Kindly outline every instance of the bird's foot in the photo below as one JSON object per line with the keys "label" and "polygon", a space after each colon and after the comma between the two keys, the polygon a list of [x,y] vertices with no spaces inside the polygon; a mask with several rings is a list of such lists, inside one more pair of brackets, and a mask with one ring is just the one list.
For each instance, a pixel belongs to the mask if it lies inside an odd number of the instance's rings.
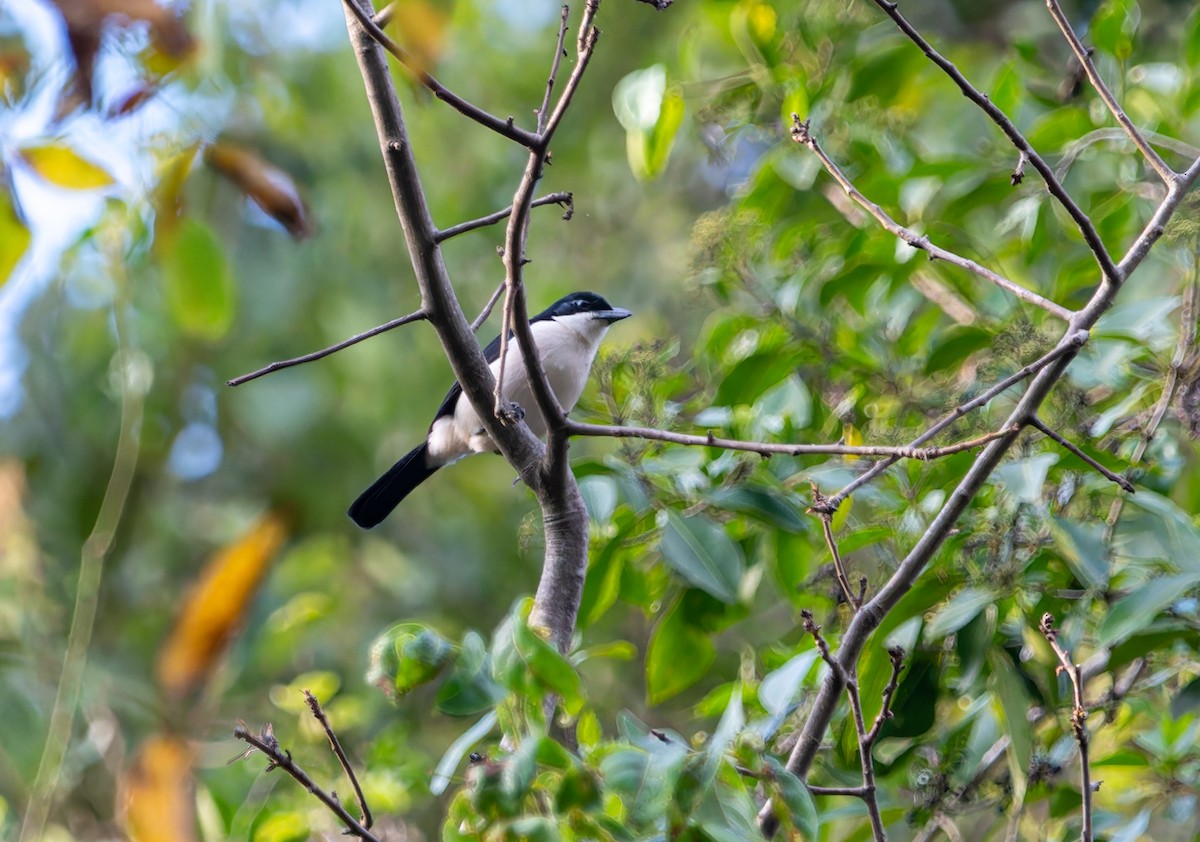
{"label": "bird's foot", "polygon": [[501,422],[507,426],[512,426],[518,423],[525,418],[525,410],[517,402],[510,402],[507,407],[501,407],[497,413],[497,417]]}

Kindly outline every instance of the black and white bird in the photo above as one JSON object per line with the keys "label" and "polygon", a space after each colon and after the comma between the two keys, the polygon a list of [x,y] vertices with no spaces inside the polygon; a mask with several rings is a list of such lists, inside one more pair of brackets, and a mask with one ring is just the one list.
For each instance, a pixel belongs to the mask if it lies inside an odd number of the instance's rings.
{"label": "black and white bird", "polygon": [[[472,453],[498,451],[459,384],[455,382],[438,409],[425,441],[400,459],[352,504],[348,513],[358,526],[369,529],[377,525],[411,492],[438,469]],[[601,341],[611,324],[631,316],[631,311],[611,306],[603,297],[591,292],[576,292],[564,297],[530,319],[530,327],[547,379],[564,411],[571,412],[582,392]],[[504,397],[522,408],[530,431],[542,438],[547,426],[533,395],[522,355],[515,339],[509,339],[505,368]],[[495,338],[483,351],[495,377],[499,367],[500,337]]]}

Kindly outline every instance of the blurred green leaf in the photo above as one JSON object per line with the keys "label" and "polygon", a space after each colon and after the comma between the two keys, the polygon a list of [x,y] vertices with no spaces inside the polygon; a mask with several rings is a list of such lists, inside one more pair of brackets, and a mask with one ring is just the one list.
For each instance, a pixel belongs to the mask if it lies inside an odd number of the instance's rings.
{"label": "blurred green leaf", "polygon": [[744,559],[739,547],[720,526],[701,516],[682,517],[671,511],[667,511],[667,524],[660,545],[660,550],[667,564],[690,583],[727,603],[736,602],[739,585],[744,571]]}
{"label": "blurred green leaf", "polygon": [[932,643],[938,641],[947,635],[956,632],[968,623],[986,607],[997,601],[997,594],[993,589],[981,587],[967,587],[957,592],[933,617],[925,626],[925,641]]}
{"label": "blurred green leaf", "polygon": [[1092,40],[1096,47],[1122,60],[1128,57],[1132,51],[1134,38],[1141,18],[1141,12],[1136,0],[1105,0],[1093,17],[1090,28]]}
{"label": "blurred green leaf", "polygon": [[478,633],[469,630],[464,636],[458,657],[453,670],[438,690],[436,704],[440,711],[452,716],[474,715],[489,709],[504,697],[504,690],[493,680],[485,643]]}
{"label": "blurred green leaf", "polygon": [[1104,528],[1098,524],[1088,524],[1062,518],[1055,518],[1050,523],[1055,545],[1082,584],[1089,588],[1103,589],[1107,587],[1112,560],[1103,539]]}
{"label": "blurred green leaf", "polygon": [[768,755],[767,760],[771,767],[779,796],[786,810],[783,820],[788,820],[805,838],[814,840],[818,838],[819,818],[815,803],[807,787],[775,757]]}
{"label": "blurred green leaf", "polygon": [[472,748],[477,743],[488,735],[497,722],[497,715],[495,711],[491,711],[486,714],[468,730],[459,736],[447,750],[437,765],[429,783],[430,792],[436,796],[444,793],[451,780],[454,773],[462,759]]}
{"label": "blurred green leaf", "polygon": [[215,341],[224,337],[232,323],[234,314],[235,285],[223,249],[213,232],[204,224],[190,218],[181,223],[169,242],[161,245],[160,252],[163,267],[165,291],[172,318],[187,333],[200,339]]}
{"label": "blurred green leaf", "polygon": [[987,660],[991,671],[989,687],[999,704],[1006,724],[1006,731],[1011,741],[1008,753],[1010,774],[1019,782],[1023,791],[1033,749],[1033,733],[1028,718],[1031,701],[1026,693],[1020,676],[1006,652],[997,648],[989,651]]}
{"label": "blurred green leaf", "polygon": [[1200,574],[1188,573],[1179,575],[1163,576],[1146,582],[1130,593],[1123,596],[1112,605],[1101,622],[1099,630],[1099,643],[1103,646],[1109,646],[1149,626],[1166,607],[1183,596],[1200,582]]}
{"label": "blurred green leaf", "polygon": [[380,688],[390,697],[402,696],[419,686],[435,679],[455,658],[455,648],[434,630],[420,623],[407,622],[394,625],[377,638],[371,647],[370,668],[367,677],[369,683]]}
{"label": "blurred green leaf", "polygon": [[648,703],[654,705],[674,696],[691,686],[705,674],[715,659],[716,651],[710,636],[688,623],[685,614],[681,609],[682,601],[677,601],[658,622],[651,635],[646,653],[646,674]]}

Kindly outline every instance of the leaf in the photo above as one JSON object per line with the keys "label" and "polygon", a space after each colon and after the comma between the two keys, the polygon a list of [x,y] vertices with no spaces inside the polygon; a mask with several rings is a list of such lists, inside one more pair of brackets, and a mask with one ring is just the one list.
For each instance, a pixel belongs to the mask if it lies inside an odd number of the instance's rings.
{"label": "leaf", "polygon": [[1042,493],[1050,467],[1058,461],[1059,457],[1057,453],[1043,453],[1037,455],[1008,462],[1000,466],[993,474],[993,479],[1005,487],[1018,501],[1028,503],[1039,503],[1042,498]]}
{"label": "leaf", "polygon": [[286,539],[288,531],[283,516],[276,512],[268,512],[259,518],[245,533],[211,557],[184,601],[183,607],[170,635],[158,652],[155,671],[159,687],[168,697],[176,699],[196,689],[210,677],[218,659],[235,635],[272,561]]}
{"label": "leaf", "polygon": [[766,675],[758,687],[758,700],[769,714],[778,715],[783,714],[793,702],[801,684],[811,671],[819,656],[817,649],[811,649],[800,653],[790,659],[782,666]]}
{"label": "leaf", "polygon": [[746,514],[766,524],[792,532],[803,532],[808,524],[801,515],[801,508],[794,504],[785,492],[771,489],[767,487],[747,484],[740,484],[733,487],[723,487],[717,489],[708,495],[709,502],[718,509]]}
{"label": "leaf", "polygon": [[492,730],[498,719],[496,711],[490,711],[452,743],[439,762],[431,778],[430,791],[435,797],[443,794],[451,781],[453,775],[463,757]]}
{"label": "leaf", "polygon": [[811,794],[805,784],[781,762],[773,756],[767,754],[766,758],[771,767],[781,802],[786,809],[786,816],[780,816],[781,820],[790,820],[791,824],[801,833],[804,839],[813,840],[818,839],[819,816]]}
{"label": "leaf", "polygon": [[947,635],[956,632],[968,623],[987,606],[995,602],[997,598],[996,592],[990,588],[966,587],[956,593],[935,615],[925,628],[925,641],[936,642]]}
{"label": "leaf", "polygon": [[85,190],[101,188],[113,184],[113,178],[105,169],[80,155],[68,146],[61,143],[27,146],[18,149],[19,155],[37,174],[47,181],[57,186],[74,190]]}
{"label": "leaf", "polygon": [[1090,28],[1092,39],[1096,47],[1109,53],[1119,59],[1125,59],[1132,53],[1133,41],[1141,16],[1139,8],[1135,0],[1106,0],[1093,16]]}
{"label": "leaf", "polygon": [[445,49],[446,35],[452,16],[454,4],[443,0],[432,2],[428,0],[397,0],[391,7],[391,19],[385,28],[407,51],[417,73],[434,71],[437,63]]}
{"label": "leaf", "polygon": [[1003,649],[993,648],[988,651],[988,662],[991,669],[989,687],[999,704],[1007,724],[1007,732],[1011,741],[1009,749],[1010,771],[1015,781],[1019,782],[1023,791],[1033,749],[1033,738],[1032,729],[1027,716],[1031,702],[1025,690],[1022,679],[1007,653]]}
{"label": "leaf", "polygon": [[170,242],[160,242],[166,297],[172,317],[185,332],[201,339],[214,341],[223,337],[232,323],[234,312],[234,282],[222,248],[211,229],[194,219],[188,219],[181,222]]}
{"label": "leaf", "polygon": [[1099,633],[1099,645],[1110,646],[1150,625],[1164,608],[1183,596],[1200,580],[1200,576],[1193,572],[1179,575],[1164,576],[1148,581],[1120,599],[1111,607],[1101,622]]}
{"label": "leaf", "polygon": [[452,672],[439,689],[436,698],[438,710],[452,716],[474,715],[489,709],[504,697],[504,690],[493,680],[485,643],[478,633],[470,631],[464,635],[459,654]]}
{"label": "leaf", "polygon": [[745,566],[741,550],[722,528],[702,516],[682,517],[672,511],[667,511],[667,526],[658,547],[668,565],[690,583],[728,604],[736,601],[738,588]]}
{"label": "leaf", "polygon": [[658,623],[651,635],[646,654],[646,673],[648,702],[652,705],[660,703],[691,686],[704,675],[716,658],[716,650],[710,636],[687,622],[685,612],[681,610],[682,601],[678,599]]}
{"label": "leaf", "polygon": [[1088,588],[1100,589],[1107,588],[1112,561],[1103,537],[1104,528],[1097,524],[1087,524],[1056,517],[1051,523],[1051,532],[1060,553],[1078,579]]}
{"label": "leaf", "polygon": [[31,239],[31,234],[20,214],[16,199],[9,189],[6,181],[0,179],[0,186],[5,187],[0,192],[0,288],[9,279],[14,269],[28,249]]}
{"label": "leaf", "polygon": [[666,810],[668,799],[680,774],[687,751],[686,747],[676,743],[660,744],[657,751],[652,752],[631,748],[616,750],[601,761],[600,773],[606,789],[622,797],[631,824],[638,825],[661,820]]}
{"label": "leaf", "polygon": [[294,239],[302,239],[314,233],[308,209],[292,177],[284,170],[268,162],[255,151],[219,141],[205,148],[204,160],[213,169],[228,179],[267,214],[282,225]]}
{"label": "leaf", "polygon": [[1002,111],[1011,119],[1016,120],[1019,107],[1024,96],[1024,87],[1014,62],[1010,60],[1002,65],[993,79],[989,96],[994,105]]}
{"label": "leaf", "polygon": [[1180,719],[1185,715],[1194,713],[1200,706],[1200,678],[1195,678],[1174,694],[1170,702],[1170,712],[1173,719]]}
{"label": "leaf", "polygon": [[745,718],[742,700],[742,688],[739,682],[733,689],[729,702],[715,730],[706,747],[702,778],[701,784],[705,788],[711,786],[716,777],[720,765],[724,758],[725,752],[745,726]]}
{"label": "leaf", "polygon": [[626,134],[627,158],[633,174],[640,180],[656,178],[663,171],[685,113],[685,104],[681,93],[676,85],[668,86],[665,65],[657,64],[650,67],[630,73],[618,82],[613,91],[613,109]]}
{"label": "leaf", "polygon": [[370,649],[370,667],[367,677],[369,683],[379,688],[390,698],[395,699],[436,678],[455,657],[452,645],[434,630],[420,623],[407,622],[394,625],[376,638]]}
{"label": "leaf", "polygon": [[584,688],[579,674],[569,660],[538,634],[523,620],[515,618],[513,628],[513,637],[515,645],[529,672],[545,687],[558,695],[565,710],[573,716],[578,715],[585,701]]}
{"label": "leaf", "polygon": [[955,367],[960,367],[965,364],[969,356],[977,351],[990,346],[994,340],[993,332],[975,327],[961,326],[946,330],[938,344],[934,345],[925,363],[925,373],[929,374]]}
{"label": "leaf", "polygon": [[190,842],[197,839],[196,824],[197,820],[194,775],[195,751],[187,741],[175,735],[160,734],[150,737],[137,751],[132,764],[122,775],[118,785],[117,812],[130,842]]}

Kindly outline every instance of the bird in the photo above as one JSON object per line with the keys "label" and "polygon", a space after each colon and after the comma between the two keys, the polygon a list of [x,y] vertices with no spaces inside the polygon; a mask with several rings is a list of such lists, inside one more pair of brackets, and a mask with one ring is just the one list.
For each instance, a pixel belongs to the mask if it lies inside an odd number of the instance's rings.
{"label": "bird", "polygon": [[[370,529],[382,522],[405,497],[441,468],[473,453],[498,452],[496,447],[457,381],[450,389],[436,412],[425,441],[402,457],[353,502],[347,513],[359,527]],[[594,292],[582,291],[564,296],[529,320],[533,339],[550,386],[563,410],[570,413],[581,395],[600,344],[611,325],[632,315],[631,311],[610,305],[606,299]],[[504,399],[520,407],[529,430],[540,438],[546,434],[546,423],[533,395],[518,342],[509,341],[506,353]],[[497,337],[483,350],[494,377],[499,367],[501,338]]]}

